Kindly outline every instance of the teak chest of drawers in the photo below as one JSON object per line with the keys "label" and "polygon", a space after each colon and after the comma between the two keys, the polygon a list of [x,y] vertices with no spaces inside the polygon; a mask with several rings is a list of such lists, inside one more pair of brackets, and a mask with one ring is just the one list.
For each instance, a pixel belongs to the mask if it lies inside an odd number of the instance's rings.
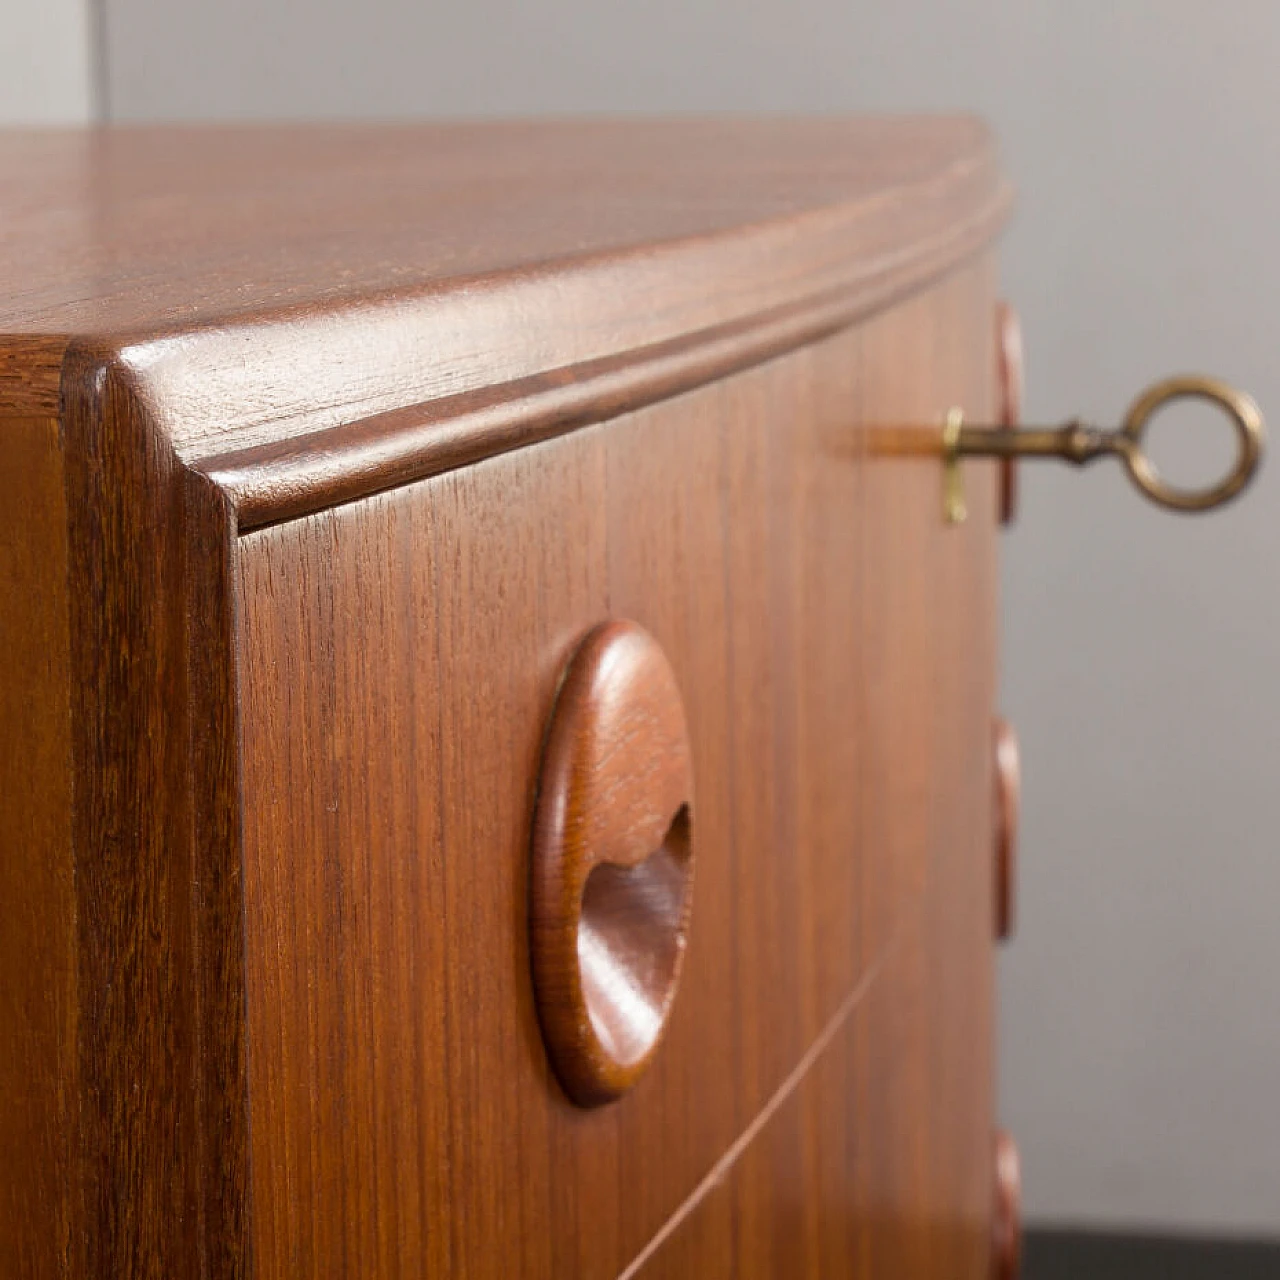
{"label": "teak chest of drawers", "polygon": [[[876,447],[877,431],[930,439],[949,405],[999,414],[992,240],[1008,204],[986,131],[971,120],[691,121],[270,129],[130,130],[0,136],[4,271],[0,278],[0,840],[0,1274],[17,1277],[386,1277],[839,1276],[986,1280],[1000,1233],[992,1105],[997,467],[966,462],[970,520],[943,523],[937,457]],[[530,907],[545,856],[570,878],[554,929]],[[591,634],[633,645],[585,670],[582,643]],[[636,844],[614,859],[592,832]]]}

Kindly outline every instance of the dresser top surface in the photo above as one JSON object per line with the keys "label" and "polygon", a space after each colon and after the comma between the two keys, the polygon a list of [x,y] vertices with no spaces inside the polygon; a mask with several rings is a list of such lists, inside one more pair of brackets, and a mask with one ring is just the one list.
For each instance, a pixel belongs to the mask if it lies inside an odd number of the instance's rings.
{"label": "dresser top surface", "polygon": [[170,127],[0,133],[0,418],[105,412],[108,382],[129,406],[130,427],[221,485],[246,521],[278,519],[336,497],[335,475],[351,496],[604,419],[769,359],[854,323],[981,251],[1002,223],[1010,201],[987,127],[970,117],[924,118],[652,119],[353,126]]}
{"label": "dresser top surface", "polygon": [[[422,290],[437,290],[678,241],[723,236],[745,227],[799,218],[815,210],[918,201],[919,189],[992,164],[990,136],[978,121],[962,118],[600,120],[358,126],[163,127],[0,132],[0,332],[85,335],[167,331],[265,312]],[[905,223],[899,251],[911,251],[913,230]]]}

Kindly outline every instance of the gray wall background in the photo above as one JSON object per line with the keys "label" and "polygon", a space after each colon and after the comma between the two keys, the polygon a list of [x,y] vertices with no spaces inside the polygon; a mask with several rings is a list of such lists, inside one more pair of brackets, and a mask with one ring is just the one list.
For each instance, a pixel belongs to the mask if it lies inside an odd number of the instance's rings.
{"label": "gray wall background", "polygon": [[[1280,369],[1272,358],[1280,287],[1280,8],[1274,0],[971,0],[899,0],[895,5],[819,0],[542,0],[537,5],[506,0],[165,0],[106,0],[97,53],[102,111],[119,120],[473,115],[544,112],[978,110],[996,125],[1021,202],[1003,251],[1005,289],[1021,308],[1029,349],[1028,417],[1052,421],[1076,412],[1113,420],[1146,379],[1185,368],[1218,372],[1250,388],[1280,421]],[[1005,541],[1004,706],[1021,731],[1026,781],[1019,937],[1001,960],[1001,1112],[1023,1147],[1028,1214],[1032,1219],[1280,1234],[1280,778],[1280,680],[1276,675],[1280,463],[1273,463],[1244,503],[1210,519],[1171,518],[1140,503],[1114,471],[1025,470],[1021,519]],[[1184,479],[1227,457],[1221,441],[1182,416],[1169,428],[1165,456]],[[48,12],[53,1],[0,0],[2,14]],[[88,91],[71,88],[60,111],[75,117]]]}
{"label": "gray wall background", "polygon": [[0,0],[0,124],[86,123],[92,116],[94,83],[90,57],[96,42],[91,33],[91,13],[85,0]]}

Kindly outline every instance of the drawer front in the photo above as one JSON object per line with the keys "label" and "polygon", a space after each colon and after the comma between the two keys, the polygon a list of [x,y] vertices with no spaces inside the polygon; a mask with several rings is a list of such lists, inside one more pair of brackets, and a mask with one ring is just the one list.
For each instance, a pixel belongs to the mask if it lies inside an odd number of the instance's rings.
{"label": "drawer front", "polygon": [[972,872],[978,842],[972,841],[964,859],[944,858],[937,866],[939,892],[926,895],[908,912],[875,972],[802,1075],[758,1119],[738,1160],[687,1202],[636,1262],[636,1280],[674,1280],[731,1274],[738,1280],[813,1277],[871,1280],[905,1277],[944,1280],[991,1280],[992,1134],[987,1098],[992,1068],[986,1001],[971,994],[988,983],[975,948],[959,961],[952,925],[957,915],[971,927],[981,914],[981,884],[971,875],[948,874],[947,864]]}
{"label": "drawer front", "polygon": [[[990,364],[990,272],[983,263],[860,327],[737,376],[593,428],[240,539],[238,570],[252,1240],[256,1275],[617,1276],[691,1199],[762,1112],[790,1090],[813,1045],[837,1042],[867,980],[926,896],[945,823],[960,823],[955,865],[965,870],[974,834],[990,839],[991,520],[943,529],[936,462],[881,455],[866,424],[935,420],[951,399],[984,407]],[[696,880],[687,956],[666,1039],[642,1079],[616,1103],[584,1111],[562,1095],[543,1048],[531,984],[527,922],[530,830],[543,737],[564,663],[591,627],[608,617],[634,619],[660,643],[680,684],[691,742]],[[975,894],[945,927],[949,945],[985,947],[963,974],[977,1038],[989,1039],[990,878],[986,853],[974,864]],[[928,1039],[868,1048],[862,1070],[888,1073],[892,1055],[924,1055]],[[983,1122],[983,1190],[989,1190],[988,1079],[965,1076]],[[970,672],[974,715],[939,693],[944,673]],[[995,509],[990,477],[974,469],[975,514]],[[795,1203],[765,1194],[761,1214],[791,1214]],[[853,1110],[831,1120],[853,1142]],[[927,1105],[929,1074],[910,1077]]]}

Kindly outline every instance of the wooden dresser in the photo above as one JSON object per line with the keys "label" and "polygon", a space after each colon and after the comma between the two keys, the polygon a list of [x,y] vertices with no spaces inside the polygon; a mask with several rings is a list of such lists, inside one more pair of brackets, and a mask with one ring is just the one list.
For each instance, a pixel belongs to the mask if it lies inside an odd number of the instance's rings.
{"label": "wooden dresser", "polygon": [[0,1276],[85,1278],[740,1277],[978,1280],[1012,1273],[1017,1161],[995,1145],[992,958],[1007,901],[1016,748],[995,724],[998,465],[965,462],[969,520],[944,522],[936,436],[949,405],[993,419],[1004,413],[992,244],[1009,204],[987,132],[970,119],[527,123],[362,128],[166,129],[0,135],[0,1214]]}

